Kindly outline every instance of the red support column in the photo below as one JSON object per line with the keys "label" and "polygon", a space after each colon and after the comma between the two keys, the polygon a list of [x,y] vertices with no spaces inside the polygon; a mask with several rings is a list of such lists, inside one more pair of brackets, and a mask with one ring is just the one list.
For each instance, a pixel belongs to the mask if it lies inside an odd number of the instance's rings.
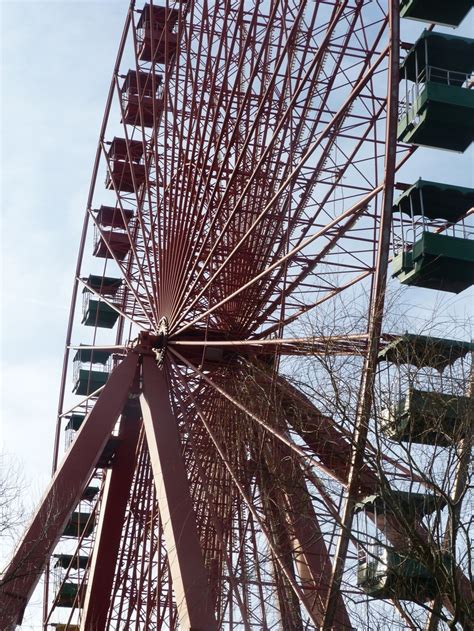
{"label": "red support column", "polygon": [[[321,625],[324,617],[324,609],[328,593],[332,565],[319,523],[305,483],[303,475],[298,473],[292,479],[299,478],[291,490],[285,493],[286,498],[288,519],[294,538],[294,548],[295,560],[301,576],[306,599],[306,606],[309,607]],[[337,629],[344,630],[351,630],[352,626],[341,593],[337,599],[334,624]],[[288,458],[285,462],[289,465]]]}
{"label": "red support column", "polygon": [[168,385],[163,371],[159,369],[153,357],[146,355],[143,359],[143,392],[141,399],[144,426],[151,460],[169,564],[181,628],[185,631],[217,631],[218,627],[213,610],[211,593],[197,530],[188,481],[185,470],[177,424],[170,402]]}
{"label": "red support column", "polygon": [[[278,481],[277,492],[281,498],[275,497],[271,500],[286,515],[279,525],[280,532],[285,531],[293,549],[292,553],[302,585],[304,594],[304,603],[307,610],[311,612],[318,625],[322,624],[332,569],[332,564],[306,483],[305,476],[299,461],[287,446],[274,440],[272,446],[268,451],[269,464]],[[353,629],[341,593],[339,595],[336,607],[335,626],[342,631]],[[280,424],[279,431],[286,431]]]}
{"label": "red support column", "polygon": [[98,525],[87,583],[81,627],[85,631],[91,630],[98,631],[105,629],[110,605],[111,594],[127,505],[136,464],[136,451],[140,427],[140,412],[138,401],[132,399],[125,409],[122,419],[120,437],[121,441],[114,459],[112,468],[107,472]]}
{"label": "red support column", "polygon": [[0,610],[2,618],[2,631],[14,630],[16,624],[21,624],[24,610],[38,582],[46,563],[63,532],[72,511],[77,504],[118,418],[122,411],[137,370],[138,355],[131,353],[124,360],[112,373],[92,410],[86,418],[75,439],[52,480],[34,517],[3,575],[0,585]]}

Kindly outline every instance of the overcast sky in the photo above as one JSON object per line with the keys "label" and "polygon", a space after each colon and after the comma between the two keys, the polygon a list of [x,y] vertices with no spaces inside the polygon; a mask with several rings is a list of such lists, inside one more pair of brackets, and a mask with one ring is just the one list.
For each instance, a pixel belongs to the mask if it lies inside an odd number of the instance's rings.
{"label": "overcast sky", "polygon": [[[100,125],[116,52],[129,0],[87,1],[58,0],[49,2],[17,0],[13,2],[0,0],[2,49],[1,66],[1,301],[1,438],[4,450],[17,460],[24,476],[26,503],[36,502],[47,483],[50,473],[54,427],[68,309],[81,227]],[[472,186],[472,150],[464,155],[421,149],[400,178],[408,183],[419,177]],[[449,297],[448,304],[464,309],[468,303],[466,294],[460,303],[459,297]],[[421,30],[419,25],[407,26],[408,34]],[[469,32],[469,23],[464,23],[462,33]],[[22,628],[41,629],[33,624]]]}

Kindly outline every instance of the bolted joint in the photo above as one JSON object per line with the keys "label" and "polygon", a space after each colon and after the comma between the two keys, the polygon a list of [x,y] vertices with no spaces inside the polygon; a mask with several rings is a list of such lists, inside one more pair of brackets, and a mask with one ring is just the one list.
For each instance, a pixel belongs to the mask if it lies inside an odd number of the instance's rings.
{"label": "bolted joint", "polygon": [[160,367],[164,360],[165,353],[168,340],[168,321],[166,317],[162,317],[159,323],[157,330],[153,332],[147,331],[141,331],[138,336],[133,345],[133,351],[142,355],[152,355],[156,357],[157,363]]}
{"label": "bolted joint", "polygon": [[169,332],[168,321],[166,317],[162,317],[159,322],[158,326],[157,335],[157,341],[153,349],[154,355],[155,355],[158,366],[161,366],[163,363],[165,355]]}

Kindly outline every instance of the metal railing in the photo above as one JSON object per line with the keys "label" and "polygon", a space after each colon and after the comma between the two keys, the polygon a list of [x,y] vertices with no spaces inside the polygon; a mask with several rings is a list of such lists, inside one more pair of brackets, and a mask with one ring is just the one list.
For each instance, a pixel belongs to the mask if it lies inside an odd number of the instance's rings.
{"label": "metal railing", "polygon": [[[424,67],[418,75],[417,79],[411,89],[406,88],[404,97],[399,100],[399,121],[404,115],[409,118],[415,120],[417,114],[416,101],[422,93],[427,83],[430,82],[443,84],[452,87],[460,87],[464,89],[469,89],[474,87],[474,78],[471,74],[428,65]],[[408,85],[408,80],[405,84]]]}

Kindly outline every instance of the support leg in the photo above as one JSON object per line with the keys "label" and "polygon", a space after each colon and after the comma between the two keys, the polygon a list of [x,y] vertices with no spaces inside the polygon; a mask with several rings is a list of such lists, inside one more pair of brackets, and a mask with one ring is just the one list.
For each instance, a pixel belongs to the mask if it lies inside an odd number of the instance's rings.
{"label": "support leg", "polygon": [[189,484],[184,466],[176,418],[171,407],[168,387],[164,373],[157,366],[153,357],[145,356],[143,360],[143,393],[141,397],[141,403],[145,430],[155,482],[160,513],[164,528],[165,541],[180,623],[183,631],[217,631],[218,627],[213,610],[207,574],[200,545],[190,493]]}
{"label": "support leg", "polygon": [[55,474],[30,525],[15,552],[0,582],[0,612],[3,631],[13,630],[17,624],[21,624],[24,610],[38,582],[46,563],[63,532],[67,522],[109,438],[115,423],[122,411],[137,370],[138,354],[129,354],[119,366],[114,370],[94,406],[81,427],[72,445]]}
{"label": "support leg", "polygon": [[[301,577],[306,578],[304,590],[308,600],[308,604],[321,625],[323,618],[332,566],[329,555],[310,496],[307,490],[303,475],[297,471],[301,475],[294,475],[295,484],[286,494],[287,513],[290,527],[293,532],[296,562],[299,568]],[[334,624],[337,629],[349,631],[352,627],[341,593],[337,600]]]}
{"label": "support leg", "polygon": [[121,440],[111,469],[107,472],[96,537],[92,556],[85,597],[83,614],[81,622],[81,631],[101,631],[105,629],[110,605],[113,582],[124,522],[135,466],[136,454],[140,425],[140,412],[137,400],[131,400],[124,410],[121,431],[119,436]]}
{"label": "support leg", "polygon": [[[303,585],[306,607],[313,615],[318,624],[322,623],[332,567],[331,561],[311,498],[306,485],[305,477],[298,460],[286,446],[273,440],[273,445],[267,449],[267,458],[277,493],[281,496],[273,498],[273,505],[278,506],[283,516],[280,520],[278,531],[286,533],[287,542],[291,542],[293,558]],[[338,595],[335,628],[342,630],[353,629],[342,596]]]}

